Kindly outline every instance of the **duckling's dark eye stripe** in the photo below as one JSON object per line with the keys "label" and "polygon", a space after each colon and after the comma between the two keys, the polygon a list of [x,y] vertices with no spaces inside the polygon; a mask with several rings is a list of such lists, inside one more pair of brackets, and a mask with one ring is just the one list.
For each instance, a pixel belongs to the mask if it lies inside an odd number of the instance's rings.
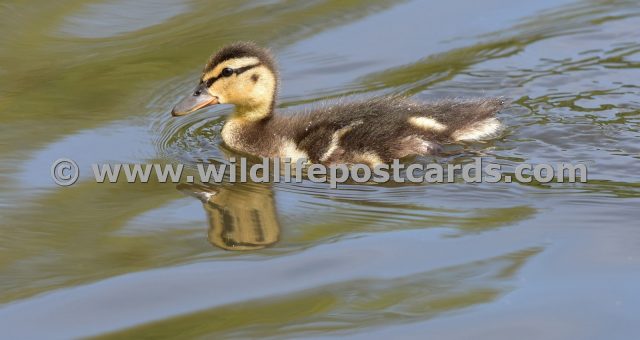
{"label": "duckling's dark eye stripe", "polygon": [[[239,75],[249,70],[258,66],[263,65],[260,63],[256,63],[258,64],[250,65],[246,66],[235,69],[232,69],[233,71],[234,72],[230,75],[234,74]],[[226,77],[222,75],[222,72],[219,76],[210,78],[206,81],[206,86],[208,87],[212,86],[214,82],[221,78],[222,78]]]}

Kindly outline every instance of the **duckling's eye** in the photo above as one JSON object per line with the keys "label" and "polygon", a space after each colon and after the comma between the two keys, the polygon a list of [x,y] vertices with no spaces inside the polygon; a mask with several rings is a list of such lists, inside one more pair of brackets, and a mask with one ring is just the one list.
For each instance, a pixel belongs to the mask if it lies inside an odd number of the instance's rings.
{"label": "duckling's eye", "polygon": [[230,68],[224,68],[221,73],[221,76],[226,77],[227,77],[231,76],[234,72],[234,70]]}

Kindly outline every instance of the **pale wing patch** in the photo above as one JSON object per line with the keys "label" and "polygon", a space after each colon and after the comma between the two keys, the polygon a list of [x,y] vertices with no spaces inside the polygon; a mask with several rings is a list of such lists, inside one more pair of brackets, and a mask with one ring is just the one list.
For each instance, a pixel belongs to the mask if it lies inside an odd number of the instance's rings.
{"label": "pale wing patch", "polygon": [[210,71],[204,74],[203,79],[207,80],[213,77],[217,77],[220,73],[222,69],[227,67],[236,69],[241,67],[258,64],[261,61],[256,57],[243,57],[239,58],[228,59],[217,65]]}
{"label": "pale wing patch", "polygon": [[320,161],[324,162],[328,160],[330,157],[336,150],[339,146],[339,142],[342,137],[356,126],[364,123],[360,120],[353,123],[334,132],[331,139],[329,147],[325,153],[320,157]]}
{"label": "pale wing patch", "polygon": [[299,159],[306,159],[308,163],[308,154],[305,152],[297,148],[296,144],[291,140],[287,139],[283,139],[282,144],[279,149],[279,156],[283,161],[286,157],[290,159],[291,163],[295,163]]}
{"label": "pale wing patch", "polygon": [[500,122],[495,118],[490,118],[477,122],[470,126],[461,130],[457,131],[452,134],[452,138],[457,141],[475,141],[483,139],[490,138],[498,134],[501,130],[502,126]]}
{"label": "pale wing patch", "polygon": [[409,123],[419,128],[432,131],[439,132],[446,130],[447,127],[443,124],[432,118],[426,117],[409,117]]}
{"label": "pale wing patch", "polygon": [[374,152],[370,151],[367,152],[362,153],[358,154],[355,154],[352,159],[354,164],[365,164],[372,168],[379,164],[380,164],[384,163],[381,158],[380,159],[379,155]]}

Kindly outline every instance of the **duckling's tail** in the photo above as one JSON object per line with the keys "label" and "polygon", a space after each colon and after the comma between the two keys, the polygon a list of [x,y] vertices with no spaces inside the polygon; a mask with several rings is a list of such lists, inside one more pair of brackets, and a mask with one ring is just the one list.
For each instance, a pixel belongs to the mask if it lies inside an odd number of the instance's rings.
{"label": "duckling's tail", "polygon": [[494,98],[492,99],[485,99],[473,101],[472,103],[474,107],[472,111],[475,112],[474,117],[468,120],[468,123],[452,132],[450,137],[455,141],[478,141],[493,138],[499,135],[503,128],[503,126],[495,116],[498,111],[503,108],[506,102],[503,98]]}

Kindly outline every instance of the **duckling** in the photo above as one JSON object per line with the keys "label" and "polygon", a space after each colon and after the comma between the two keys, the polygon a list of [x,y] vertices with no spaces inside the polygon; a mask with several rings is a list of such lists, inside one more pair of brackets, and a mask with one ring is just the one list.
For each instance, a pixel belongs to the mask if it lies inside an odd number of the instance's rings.
{"label": "duckling", "polygon": [[236,109],[221,130],[222,141],[230,148],[239,152],[264,157],[296,160],[303,158],[309,162],[329,165],[342,163],[347,164],[363,163],[372,166],[411,156],[437,154],[442,144],[469,141],[478,141],[496,136],[502,126],[495,116],[505,103],[498,98],[458,100],[449,99],[428,103],[415,102],[408,99],[396,96],[341,103],[290,116],[277,115],[274,110],[279,81],[275,61],[268,50],[246,41],[228,45],[212,56],[207,62],[197,88],[173,108],[172,116],[181,116],[215,104],[234,104]]}

